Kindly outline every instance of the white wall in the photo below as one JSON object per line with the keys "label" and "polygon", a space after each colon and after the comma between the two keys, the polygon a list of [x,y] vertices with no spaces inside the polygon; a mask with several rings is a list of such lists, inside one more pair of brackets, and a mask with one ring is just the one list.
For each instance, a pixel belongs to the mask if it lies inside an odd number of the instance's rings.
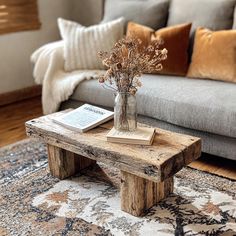
{"label": "white wall", "polygon": [[101,20],[103,12],[103,0],[38,0],[39,15],[42,25],[40,30],[20,32],[2,35],[0,35],[0,94],[3,93],[27,87],[34,85],[34,81],[32,75],[33,66],[30,61],[30,56],[34,50],[38,48],[45,43],[57,40],[60,38],[57,25],[57,18],[62,17],[66,19],[71,19],[85,25],[89,25],[98,23]]}
{"label": "white wall", "polygon": [[35,83],[32,77],[32,66],[30,62],[30,56],[34,50],[45,43],[59,39],[59,35],[56,21],[58,17],[63,17],[70,20],[72,9],[71,0],[38,0],[39,11],[40,19],[42,25],[40,30],[33,31],[29,31],[0,35],[0,94],[6,92],[12,91],[23,88],[31,86]]}

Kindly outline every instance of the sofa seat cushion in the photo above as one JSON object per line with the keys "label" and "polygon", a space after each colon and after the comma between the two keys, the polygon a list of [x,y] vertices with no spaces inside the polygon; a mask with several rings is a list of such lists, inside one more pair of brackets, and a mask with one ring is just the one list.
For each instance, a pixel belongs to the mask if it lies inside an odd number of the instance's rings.
{"label": "sofa seat cushion", "polygon": [[[137,93],[138,111],[139,114],[158,119],[166,122],[184,127],[236,138],[236,84],[228,83],[217,81],[204,80],[194,79],[194,80],[181,77],[154,75],[143,75],[141,79],[143,85]],[[76,89],[71,98],[78,101],[90,103],[102,106],[113,107],[114,99],[114,95],[112,91],[104,89],[98,82],[97,80],[89,80],[81,83]]]}

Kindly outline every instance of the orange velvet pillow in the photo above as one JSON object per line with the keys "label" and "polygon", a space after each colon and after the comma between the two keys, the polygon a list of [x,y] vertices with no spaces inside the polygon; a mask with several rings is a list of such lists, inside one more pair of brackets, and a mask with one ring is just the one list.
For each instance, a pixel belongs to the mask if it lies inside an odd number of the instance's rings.
{"label": "orange velvet pillow", "polygon": [[215,31],[215,32],[205,28],[198,28],[195,35],[194,47],[193,52],[192,59],[187,76],[194,78],[204,78],[216,80],[219,80],[236,83],[236,30],[229,30]]}
{"label": "orange velvet pillow", "polygon": [[188,68],[188,57],[189,35],[191,27],[191,23],[178,25],[169,27],[163,28],[157,31],[145,26],[140,25],[132,22],[129,22],[127,30],[127,36],[133,36],[139,38],[144,46],[147,46],[151,41],[160,37],[163,39],[164,43],[160,48],[166,48],[168,51],[168,55],[167,60],[162,62],[163,66],[163,70],[157,72],[153,70],[153,73],[167,74],[174,75],[178,75],[182,76],[186,75]]}

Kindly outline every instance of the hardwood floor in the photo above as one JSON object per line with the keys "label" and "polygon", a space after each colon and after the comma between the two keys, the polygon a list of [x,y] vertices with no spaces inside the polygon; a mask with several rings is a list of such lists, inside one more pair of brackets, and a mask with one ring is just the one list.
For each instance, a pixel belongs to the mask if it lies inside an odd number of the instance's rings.
{"label": "hardwood floor", "polygon": [[193,168],[215,174],[221,176],[226,177],[233,180],[236,180],[236,161],[234,161],[211,155],[203,153],[201,157],[196,161],[190,164],[189,166]]}
{"label": "hardwood floor", "polygon": [[13,143],[26,138],[25,129],[24,123],[28,120],[35,118],[42,115],[41,101],[41,97],[35,97],[33,98],[10,104],[11,105],[0,106],[0,147]]}
{"label": "hardwood floor", "polygon": [[[35,97],[30,99],[8,105],[4,106],[0,106],[0,147],[13,143],[26,138],[25,132],[25,128],[24,123],[28,120],[35,118],[42,115],[41,101],[41,97]],[[212,155],[203,154],[201,158],[190,165],[193,168],[216,174],[217,175],[226,177],[230,179],[236,180],[236,161],[232,161],[218,157],[210,156]]]}

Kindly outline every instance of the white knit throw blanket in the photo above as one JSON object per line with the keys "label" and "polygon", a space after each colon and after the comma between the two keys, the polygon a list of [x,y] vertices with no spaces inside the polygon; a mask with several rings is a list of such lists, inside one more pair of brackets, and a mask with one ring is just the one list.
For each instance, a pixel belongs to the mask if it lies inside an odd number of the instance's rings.
{"label": "white knit throw blanket", "polygon": [[54,112],[58,110],[60,106],[61,102],[66,101],[72,94],[77,85],[81,82],[85,80],[93,79],[97,79],[105,71],[97,70],[78,70],[68,73],[64,71],[63,43],[64,41],[57,41],[59,42],[50,43],[43,46],[34,52],[31,57],[31,61],[35,64],[33,75],[37,84],[43,84],[42,96],[42,100],[43,110],[44,114],[49,114]]}

